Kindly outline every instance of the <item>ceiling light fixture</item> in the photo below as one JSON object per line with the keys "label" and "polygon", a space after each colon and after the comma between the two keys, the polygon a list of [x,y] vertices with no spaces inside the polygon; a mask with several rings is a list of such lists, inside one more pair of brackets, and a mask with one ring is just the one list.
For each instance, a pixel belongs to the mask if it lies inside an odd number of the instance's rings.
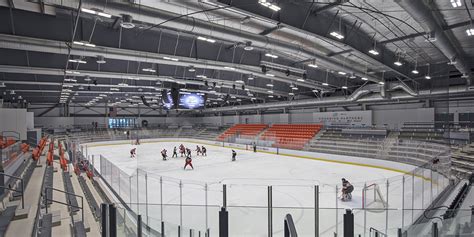
{"label": "ceiling light fixture", "polygon": [[95,15],[102,16],[102,17],[111,18],[112,16],[112,15],[101,11],[90,9],[85,8],[81,8],[81,12],[83,12]]}
{"label": "ceiling light fixture", "polygon": [[379,52],[377,51],[378,50],[372,49],[368,51],[370,52],[368,53],[371,53],[373,55],[379,55]]}
{"label": "ceiling light fixture", "polygon": [[417,61],[415,61],[415,66],[413,70],[411,72],[414,74],[419,74],[419,71],[417,69]]}
{"label": "ceiling light fixture", "polygon": [[339,27],[338,31],[333,31],[329,34],[332,36],[340,40],[342,40],[344,38],[344,34],[343,36],[341,28],[342,24],[342,17],[340,17],[339,20]]}
{"label": "ceiling light fixture", "polygon": [[279,6],[269,2],[266,0],[259,0],[258,3],[274,11],[278,11],[282,9]]}
{"label": "ceiling light fixture", "polygon": [[198,36],[197,39],[202,41],[206,41],[211,43],[215,43],[216,41],[216,40],[209,38],[201,36]]}
{"label": "ceiling light fixture", "polygon": [[342,86],[342,89],[348,89],[348,87],[346,86]]}
{"label": "ceiling light fixture", "polygon": [[248,76],[248,80],[254,80],[254,76],[252,74]]}
{"label": "ceiling light fixture", "polygon": [[234,82],[243,84],[245,82],[242,80],[237,80]]}
{"label": "ceiling light fixture", "polygon": [[103,57],[105,56],[99,55],[98,55],[96,59],[96,63],[101,64],[105,64],[106,62],[105,58]]}
{"label": "ceiling light fixture", "polygon": [[338,74],[342,75],[346,75],[348,73],[341,71],[339,71]]}
{"label": "ceiling light fixture", "polygon": [[461,0],[450,0],[451,3],[453,8],[456,8],[462,6]]}
{"label": "ceiling light fixture", "polygon": [[266,53],[265,56],[267,57],[274,58],[274,59],[278,58],[278,56],[270,53]]}
{"label": "ceiling light fixture", "polygon": [[78,71],[74,71],[66,70],[65,73],[70,74],[74,74],[77,75],[81,73]]}
{"label": "ceiling light fixture", "polygon": [[293,96],[296,95],[292,92],[289,92],[288,94],[289,96]]}
{"label": "ceiling light fixture", "polygon": [[135,23],[134,25],[132,16],[125,14],[122,15],[122,20],[120,24],[121,27],[127,29],[131,29],[135,27]]}
{"label": "ceiling light fixture", "polygon": [[334,31],[330,33],[330,35],[340,40],[344,38],[344,37],[341,33]]}
{"label": "ceiling light fixture", "polygon": [[466,30],[466,34],[469,36],[474,36],[474,27],[473,29],[471,25],[471,28]]}
{"label": "ceiling light fixture", "polygon": [[326,70],[326,73],[325,82],[322,83],[323,86],[329,86],[328,81],[329,74],[329,70]]}
{"label": "ceiling light fixture", "polygon": [[68,61],[73,63],[86,64],[87,62],[83,60],[79,59],[69,59]]}
{"label": "ceiling light fixture", "polygon": [[246,41],[245,43],[244,50],[249,51],[253,50],[255,48],[252,46],[252,42],[250,41]]}
{"label": "ceiling light fixture", "polygon": [[177,58],[169,57],[165,56],[164,58],[163,56],[163,59],[173,61],[179,61],[179,59]]}
{"label": "ceiling light fixture", "polygon": [[147,72],[155,73],[157,71],[155,69],[151,68],[143,68],[142,71]]}
{"label": "ceiling light fixture", "polygon": [[66,78],[65,77],[64,82],[71,82],[75,83],[78,81],[76,79],[70,78]]}
{"label": "ceiling light fixture", "polygon": [[197,70],[193,67],[195,66],[190,66],[188,69],[189,72],[194,72]]}
{"label": "ceiling light fixture", "polygon": [[265,75],[270,77],[274,77],[275,75],[274,74],[266,73]]}
{"label": "ceiling light fixture", "polygon": [[428,64],[428,70],[426,76],[425,74],[425,79],[428,80],[432,79],[431,78],[430,73],[430,64]]}
{"label": "ceiling light fixture", "polygon": [[96,45],[86,41],[73,41],[73,45],[74,44],[82,46],[91,47],[96,47]]}
{"label": "ceiling light fixture", "polygon": [[237,70],[233,67],[227,66],[224,66],[224,69],[233,70]]}

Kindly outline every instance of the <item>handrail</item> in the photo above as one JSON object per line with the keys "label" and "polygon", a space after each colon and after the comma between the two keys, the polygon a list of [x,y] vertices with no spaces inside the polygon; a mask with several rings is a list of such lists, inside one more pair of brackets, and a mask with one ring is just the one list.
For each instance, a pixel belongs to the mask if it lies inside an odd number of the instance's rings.
{"label": "handrail", "polygon": [[[84,211],[83,204],[84,206],[83,198],[82,196],[74,194],[74,193],[64,191],[51,187],[45,187],[44,190],[45,190],[44,201],[45,203],[46,213],[48,213],[48,201],[49,201],[65,205],[71,207],[75,207],[81,209],[81,213],[82,219],[80,220],[84,221]],[[80,197],[81,199],[81,207],[77,206],[71,204],[58,201],[57,201],[53,199],[48,199],[47,192],[48,189],[54,191],[60,192],[65,194],[72,195],[76,197]]]}
{"label": "handrail", "polygon": [[293,220],[291,214],[287,214],[285,217],[284,222],[284,237],[296,237],[298,236],[297,233]]}
{"label": "handrail", "polygon": [[388,235],[372,227],[370,227],[369,232],[369,236],[373,236],[371,234],[373,230],[375,234],[375,237],[383,237],[381,236],[387,237]]}
{"label": "handrail", "polygon": [[24,182],[23,178],[22,178],[15,176],[7,174],[3,172],[0,172],[0,175],[2,175],[22,181],[21,182],[21,190],[13,189],[9,187],[5,187],[4,185],[1,185],[0,188],[3,188],[11,191],[15,191],[16,192],[21,191],[22,209],[24,209]]}

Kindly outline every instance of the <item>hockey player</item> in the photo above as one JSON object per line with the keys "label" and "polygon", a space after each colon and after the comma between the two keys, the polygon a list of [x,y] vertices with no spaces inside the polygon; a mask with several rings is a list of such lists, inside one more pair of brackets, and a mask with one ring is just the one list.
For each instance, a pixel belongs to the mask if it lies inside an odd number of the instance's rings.
{"label": "hockey player", "polygon": [[185,148],[183,144],[182,143],[179,147],[181,156],[182,158],[184,154],[185,156]]}
{"label": "hockey player", "polygon": [[177,158],[178,157],[176,145],[173,150],[173,156],[172,154],[173,159],[175,156]]}
{"label": "hockey player", "polygon": [[236,161],[236,156],[237,154],[235,150],[232,150],[232,161]]}
{"label": "hockey player", "polygon": [[201,152],[201,149],[197,144],[195,152],[196,150],[197,154],[196,153],[197,157]]}
{"label": "hockey player", "polygon": [[201,149],[202,155],[203,156],[207,156],[207,151],[205,147],[203,145]]}
{"label": "hockey player", "polygon": [[165,149],[164,148],[161,152],[162,158],[164,160],[168,160],[166,159],[167,157],[167,150]]}
{"label": "hockey player", "polygon": [[135,158],[136,154],[136,148],[134,148],[130,150],[130,158]]}
{"label": "hockey player", "polygon": [[188,165],[193,169],[194,169],[192,163],[192,159],[189,153],[188,154],[185,160],[185,162],[184,171]]}
{"label": "hockey player", "polygon": [[342,195],[341,200],[344,201],[350,201],[352,198],[352,194],[351,194],[354,189],[353,185],[347,180],[344,178],[342,178]]}
{"label": "hockey player", "polygon": [[186,154],[187,152],[186,157],[191,157],[191,151],[192,153],[191,149],[187,148],[186,149]]}
{"label": "hockey player", "polygon": [[138,145],[140,145],[140,141],[138,137],[137,136],[135,144]]}

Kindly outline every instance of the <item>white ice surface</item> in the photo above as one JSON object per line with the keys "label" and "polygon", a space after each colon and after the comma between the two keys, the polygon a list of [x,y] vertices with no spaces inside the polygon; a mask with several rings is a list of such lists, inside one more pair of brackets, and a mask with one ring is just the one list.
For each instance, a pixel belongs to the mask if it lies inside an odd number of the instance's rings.
{"label": "white ice surface", "polygon": [[[354,209],[355,216],[356,234],[363,234],[363,227],[372,227],[385,231],[385,227],[391,233],[401,226],[403,212],[399,209],[388,212],[365,212],[357,209],[362,207],[362,188],[365,184],[378,183],[385,197],[389,199],[389,208],[401,209],[403,201],[405,208],[427,206],[430,196],[428,188],[431,182],[418,178],[405,180],[405,191],[402,192],[402,174],[388,170],[270,154],[241,150],[237,150],[237,161],[231,162],[231,148],[207,145],[208,157],[195,156],[196,143],[182,143],[192,149],[194,170],[183,170],[184,157],[171,158],[173,146],[179,146],[180,142],[153,142],[135,146],[130,144],[89,147],[87,153],[104,156],[124,172],[119,176],[116,170],[112,171],[112,185],[127,203],[131,203],[131,208],[143,215],[148,211],[148,220],[153,227],[158,227],[162,213],[170,234],[175,231],[172,226],[180,225],[202,231],[208,227],[211,231],[211,236],[218,236],[218,212],[222,202],[222,185],[227,184],[227,203],[229,214],[230,236],[266,236],[268,211],[267,186],[272,185],[273,223],[274,236],[283,236],[283,217],[288,213],[292,213],[299,236],[314,236],[314,185],[319,185],[320,227],[321,236],[333,236],[334,231],[342,235],[342,221],[345,208]],[[340,193],[336,191],[336,184],[340,187],[341,177],[348,179],[355,187],[352,202],[343,202],[338,199]],[[103,173],[106,180],[110,179],[110,171],[100,165],[96,158],[95,167]],[[419,212],[405,211],[403,216],[405,225]],[[165,162],[161,158],[160,151],[164,148],[168,150],[169,159]],[[137,158],[131,160],[129,152],[133,147],[137,147]],[[390,180],[387,196],[386,180]],[[325,158],[331,157],[331,154],[324,154]],[[413,180],[416,187],[412,193]],[[414,197],[413,206],[411,199],[406,197]],[[401,200],[403,192],[406,200]],[[147,175],[146,183],[144,176],[145,171]],[[135,175],[128,179],[126,175]],[[137,178],[136,169],[140,170]],[[425,193],[421,191],[424,186]]]}

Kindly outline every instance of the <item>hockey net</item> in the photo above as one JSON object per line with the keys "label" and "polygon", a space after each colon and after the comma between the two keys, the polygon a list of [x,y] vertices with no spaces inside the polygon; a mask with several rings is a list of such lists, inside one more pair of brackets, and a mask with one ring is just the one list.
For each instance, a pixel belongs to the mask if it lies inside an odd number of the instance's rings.
{"label": "hockey net", "polygon": [[383,211],[388,208],[388,205],[382,194],[381,190],[379,186],[379,185],[374,183],[369,185],[365,186],[362,191],[362,208],[367,210],[376,211]]}

